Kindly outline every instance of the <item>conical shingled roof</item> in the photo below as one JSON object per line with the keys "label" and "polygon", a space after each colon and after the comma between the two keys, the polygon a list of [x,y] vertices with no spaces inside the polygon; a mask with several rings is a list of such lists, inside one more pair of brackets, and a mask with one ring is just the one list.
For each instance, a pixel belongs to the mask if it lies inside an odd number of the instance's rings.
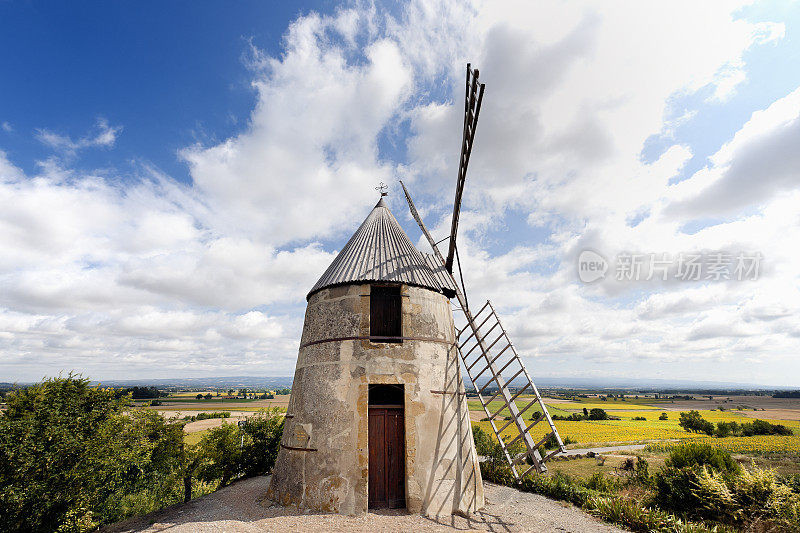
{"label": "conical shingled roof", "polygon": [[413,245],[381,197],[372,211],[307,295],[307,299],[317,291],[333,286],[354,283],[385,281],[401,283],[430,289],[451,296],[454,292],[441,273],[435,273],[421,253]]}

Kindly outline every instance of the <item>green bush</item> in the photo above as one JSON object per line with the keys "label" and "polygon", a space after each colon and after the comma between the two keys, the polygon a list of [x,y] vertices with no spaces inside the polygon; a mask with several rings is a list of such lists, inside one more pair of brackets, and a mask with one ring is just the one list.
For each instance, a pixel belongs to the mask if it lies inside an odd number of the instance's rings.
{"label": "green bush", "polygon": [[641,457],[637,457],[633,478],[634,481],[643,485],[647,485],[651,482],[651,478],[649,472],[649,465],[647,460]]}
{"label": "green bush", "polygon": [[239,424],[224,423],[219,427],[209,430],[192,451],[197,459],[189,463],[188,470],[202,482],[209,483],[219,480],[219,484],[223,486],[240,477],[263,475],[269,473],[273,467],[279,450],[284,423],[284,419],[277,408],[260,411]]}
{"label": "green bush", "polygon": [[793,492],[791,487],[780,481],[773,470],[759,469],[753,464],[750,470],[745,469],[739,475],[727,476],[720,472],[704,467],[699,475],[694,493],[702,503],[704,515],[719,521],[740,526],[757,521],[770,523],[771,529],[787,531],[800,531],[800,494]]}
{"label": "green bush", "polygon": [[225,423],[220,426],[209,430],[203,436],[198,444],[199,464],[197,468],[197,479],[207,482],[219,479],[223,487],[239,475],[242,455],[242,438],[238,425]]}
{"label": "green bush", "polygon": [[269,473],[274,466],[280,447],[284,423],[284,418],[276,407],[275,408],[260,411],[256,414],[247,418],[242,427],[242,431],[248,441],[248,445],[244,447],[242,454],[243,472],[245,476],[263,475]]}
{"label": "green bush", "polygon": [[712,529],[700,524],[687,522],[667,512],[642,506],[635,502],[619,496],[608,496],[577,483],[568,476],[558,473],[554,475],[528,475],[517,484],[507,465],[487,463],[481,463],[482,479],[500,484],[517,487],[521,490],[541,494],[551,498],[569,502],[590,512],[606,521],[620,524],[633,531],[644,532],[695,533],[710,533],[719,529]]}
{"label": "green bush", "polygon": [[738,423],[734,421],[730,422],[721,422],[717,423],[717,427],[714,431],[714,436],[721,437],[725,437],[739,434],[740,430],[740,427]]}
{"label": "green bush", "polygon": [[698,410],[692,410],[688,412],[681,412],[679,416],[679,425],[687,431],[698,433],[704,433],[711,436],[714,431],[714,424],[704,419],[703,419]]}
{"label": "green bush", "polygon": [[83,531],[136,514],[150,511],[179,500],[178,481],[180,477],[182,438],[182,425],[168,423],[155,411],[130,407],[130,396],[120,397],[117,391],[89,386],[88,380],[70,375],[65,378],[54,378],[7,395],[7,410],[0,414],[0,531]]}
{"label": "green bush", "polygon": [[668,420],[668,416],[666,412],[662,412],[659,417],[659,420]]}
{"label": "green bush", "polygon": [[621,485],[618,481],[600,472],[595,472],[583,483],[587,488],[601,492],[612,492],[618,490]]}
{"label": "green bush", "polygon": [[494,451],[495,437],[485,431],[481,428],[476,426],[472,427],[474,441],[476,452],[478,455],[490,457]]}
{"label": "green bush", "polygon": [[603,409],[599,408],[594,408],[589,411],[588,420],[605,420],[610,419],[608,415]]}
{"label": "green bush", "polygon": [[697,468],[705,465],[717,471],[729,473],[739,473],[741,469],[740,465],[733,459],[729,453],[705,443],[695,443],[691,442],[679,445],[672,449],[668,457],[665,461],[665,467],[670,468]]}
{"label": "green bush", "polygon": [[781,424],[774,424],[758,419],[751,423],[743,423],[741,426],[741,433],[743,436],[766,435],[778,435],[789,436],[793,435],[793,431],[789,428]]}
{"label": "green bush", "polygon": [[654,502],[663,509],[690,516],[699,517],[707,517],[707,513],[703,513],[703,503],[697,495],[695,491],[698,485],[698,478],[704,468],[729,476],[738,474],[742,469],[727,452],[714,448],[707,444],[693,443],[687,443],[674,448],[665,462],[664,468],[654,476],[655,487]]}

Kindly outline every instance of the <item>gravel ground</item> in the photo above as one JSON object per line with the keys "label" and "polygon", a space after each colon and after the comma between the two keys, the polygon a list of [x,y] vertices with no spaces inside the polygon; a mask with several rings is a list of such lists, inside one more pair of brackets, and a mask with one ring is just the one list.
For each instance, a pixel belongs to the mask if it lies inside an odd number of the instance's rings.
{"label": "gravel ground", "polygon": [[582,455],[588,452],[603,453],[626,450],[640,450],[645,448],[646,444],[632,444],[628,445],[599,447],[574,449],[568,449],[565,453],[558,456],[567,455],[567,456],[574,455]]}
{"label": "gravel ground", "polygon": [[177,505],[155,513],[116,524],[101,530],[107,533],[148,532],[167,531],[171,533],[226,532],[348,532],[393,532],[488,531],[505,533],[516,532],[622,532],[622,530],[604,523],[574,507],[534,494],[522,492],[508,487],[485,483],[486,507],[469,518],[454,516],[436,521],[420,516],[398,511],[370,512],[363,516],[353,517],[331,514],[299,513],[290,509],[272,505],[264,497],[269,481],[269,476],[243,480],[221,490],[183,505]]}

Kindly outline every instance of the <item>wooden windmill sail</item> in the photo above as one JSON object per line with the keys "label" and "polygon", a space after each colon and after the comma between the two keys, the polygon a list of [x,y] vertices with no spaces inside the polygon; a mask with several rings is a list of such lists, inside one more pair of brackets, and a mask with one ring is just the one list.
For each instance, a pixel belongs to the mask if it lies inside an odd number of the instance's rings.
{"label": "wooden windmill sail", "polygon": [[[456,296],[466,319],[466,326],[458,332],[458,353],[514,475],[518,480],[532,471],[546,472],[545,461],[564,450],[562,440],[532,379],[503,326],[492,304],[488,301],[475,313],[470,309],[463,284],[463,276],[459,275],[460,286],[453,274],[454,261],[457,257],[457,234],[462,195],[480,111],[485,85],[479,82],[479,71],[467,64],[465,91],[465,109],[458,174],[447,256],[443,256],[416,209],[407,188],[402,184],[411,213],[431,246],[436,258],[446,271],[456,289]],[[537,448],[553,435],[559,447],[545,456],[541,456]],[[536,442],[529,431],[540,422],[546,422],[551,430]],[[512,456],[510,449],[516,442],[522,442],[525,449],[523,453]],[[506,430],[511,431],[511,438],[505,442],[501,435]],[[533,409],[538,404],[539,410]]]}

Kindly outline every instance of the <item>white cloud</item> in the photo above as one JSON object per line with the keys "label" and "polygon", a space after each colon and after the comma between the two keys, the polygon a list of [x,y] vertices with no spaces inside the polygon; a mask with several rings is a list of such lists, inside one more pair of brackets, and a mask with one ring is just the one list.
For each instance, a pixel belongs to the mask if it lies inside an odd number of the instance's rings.
{"label": "white cloud", "polygon": [[[645,139],[677,125],[664,119],[670,97],[710,89],[714,105],[724,105],[747,77],[746,51],[783,37],[782,24],[741,20],[736,13],[749,2],[542,2],[479,3],[414,2],[390,16],[378,5],[299,17],[288,29],[278,58],[254,49],[249,60],[257,101],[245,130],[223,142],[187,147],[179,153],[190,169],[193,185],[185,187],[147,167],[124,187],[108,176],[78,175],[54,159],[43,162],[37,175],[27,176],[0,156],[0,342],[7,369],[82,368],[105,375],[134,374],[290,374],[296,354],[305,295],[336,252],[319,243],[348,237],[374,203],[376,182],[406,178],[436,235],[446,233],[461,129],[463,64],[471,59],[487,85],[462,217],[460,248],[472,301],[492,297],[522,351],[531,356],[532,371],[690,377],[725,360],[739,361],[723,379],[781,381],[787,373],[773,366],[798,349],[797,230],[795,167],[787,148],[796,138],[796,93],[757,114],[712,160],[710,166],[679,185],[669,184],[692,156],[692,146],[674,145],[649,165],[639,158]],[[760,250],[765,256],[764,278],[754,283],[637,285],[612,282],[579,286],[573,260],[585,246],[610,254],[626,250],[671,253],[707,249]],[[44,130],[39,139],[65,155],[90,146],[112,147],[121,129],[99,122],[98,131],[76,140]],[[544,244],[525,244],[525,230],[516,229],[500,239],[508,251],[490,253],[489,238],[512,209],[550,237]],[[680,230],[689,219],[715,211],[736,210],[736,215],[690,235]],[[401,165],[381,150],[392,143],[408,149]],[[397,193],[389,199],[401,221],[404,207]],[[763,171],[759,180],[752,179],[753,166]],[[693,109],[679,119],[691,124]]]}
{"label": "white cloud", "polygon": [[41,129],[37,131],[37,138],[43,143],[60,152],[67,154],[73,154],[79,150],[94,147],[101,147],[108,148],[114,145],[119,134],[123,130],[122,126],[110,126],[105,118],[98,118],[96,125],[96,132],[74,140],[69,136],[55,133],[46,129]]}

